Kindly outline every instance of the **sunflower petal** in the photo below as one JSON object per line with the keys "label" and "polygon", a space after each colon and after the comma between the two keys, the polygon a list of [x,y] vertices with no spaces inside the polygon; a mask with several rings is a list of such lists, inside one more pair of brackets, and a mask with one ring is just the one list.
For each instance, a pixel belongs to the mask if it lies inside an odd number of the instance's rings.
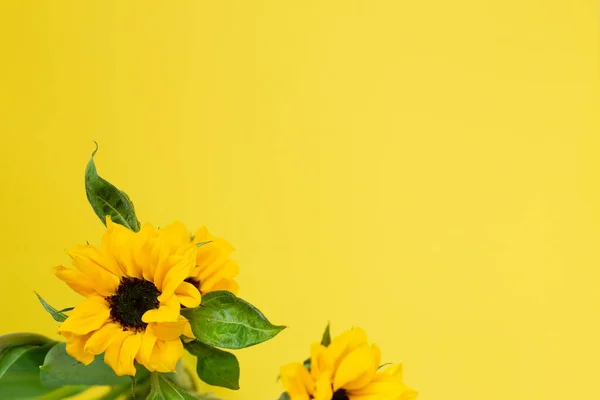
{"label": "sunflower petal", "polygon": [[176,221],[163,228],[159,230],[162,237],[173,246],[177,248],[190,242],[190,234],[183,223]]}
{"label": "sunflower petal", "polygon": [[147,331],[151,333],[161,340],[168,341],[177,339],[184,333],[186,324],[190,323],[183,317],[179,315],[179,319],[175,322],[162,322],[158,323],[154,322],[148,324]]}
{"label": "sunflower petal", "polygon": [[74,248],[67,253],[72,254],[88,259],[92,262],[98,266],[115,275],[119,277],[122,276],[122,272],[118,265],[117,265],[112,257],[105,257],[99,249],[94,246],[87,244],[89,245],[79,245]]}
{"label": "sunflower petal", "polygon": [[97,293],[92,280],[88,276],[77,270],[70,269],[63,266],[58,266],[53,268],[53,271],[56,276],[63,281],[76,292],[83,296],[88,297],[92,295]]}
{"label": "sunflower petal", "polygon": [[124,375],[121,372],[120,359],[121,352],[125,339],[135,334],[131,331],[125,331],[121,330],[121,331],[115,334],[112,341],[107,348],[104,354],[104,359],[105,363],[109,365],[113,369],[117,375]]}
{"label": "sunflower petal", "polygon": [[331,377],[329,373],[326,373],[321,375],[321,376],[315,383],[315,387],[314,400],[328,400],[332,399],[333,395],[333,391],[331,385]]}
{"label": "sunflower petal", "polygon": [[181,340],[177,339],[168,341],[157,340],[151,359],[149,370],[152,370],[160,372],[170,372],[174,371],[178,362],[184,355],[184,349]]}
{"label": "sunflower petal", "polygon": [[85,335],[78,335],[74,334],[66,333],[66,349],[67,353],[80,362],[87,366],[94,360],[94,354],[88,352],[85,348],[88,341],[92,334],[92,333]]}
{"label": "sunflower petal", "polygon": [[85,350],[91,353],[95,354],[99,354],[105,351],[110,344],[112,340],[118,332],[122,331],[122,329],[119,325],[115,323],[109,322],[104,325],[93,333],[85,345]]}
{"label": "sunflower petal", "polygon": [[150,364],[151,358],[157,339],[157,337],[147,330],[142,334],[142,338],[140,348],[136,357],[137,361],[145,366],[150,370]]}
{"label": "sunflower petal", "polygon": [[195,336],[191,328],[191,325],[187,319],[186,321],[186,325],[185,323],[183,335],[184,336],[188,338],[195,338]]}
{"label": "sunflower petal", "polygon": [[115,275],[114,273],[110,272],[86,256],[81,255],[75,251],[66,251],[72,259],[73,265],[93,282],[95,290],[102,296],[108,296],[115,293],[120,281],[119,276]]}
{"label": "sunflower petal", "polygon": [[155,322],[173,322],[177,321],[180,314],[180,306],[179,299],[175,296],[170,296],[172,297],[165,302],[161,302],[159,308],[147,311],[142,317],[142,321],[146,323]]}
{"label": "sunflower petal", "polygon": [[112,257],[123,272],[127,276],[140,278],[142,275],[142,271],[135,261],[134,254],[139,248],[135,244],[139,244],[139,235],[121,225],[113,223],[108,215],[106,222],[107,229],[103,237],[102,242],[101,251],[107,258]]}
{"label": "sunflower petal", "polygon": [[190,283],[186,282],[182,282],[175,291],[175,295],[179,298],[180,303],[186,307],[191,308],[197,307],[201,301],[201,297],[200,292],[196,286]]}
{"label": "sunflower petal", "polygon": [[359,389],[367,385],[374,377],[376,372],[377,366],[374,362],[372,350],[368,345],[363,345],[350,353],[341,361],[334,377],[333,387],[334,391],[342,388],[348,390],[354,390]]}
{"label": "sunflower petal", "polygon": [[308,372],[301,363],[296,362],[283,366],[280,370],[281,381],[286,391],[289,395],[291,399],[310,399],[309,395],[313,394],[315,390],[315,385]]}
{"label": "sunflower petal", "polygon": [[110,309],[105,299],[99,296],[91,296],[76,306],[67,319],[62,324],[58,330],[59,333],[68,332],[80,335],[84,335],[100,328],[110,317]]}
{"label": "sunflower petal", "polygon": [[236,276],[239,272],[239,266],[234,260],[228,260],[221,264],[215,264],[209,269],[214,269],[210,275],[204,273],[200,275],[200,280],[202,283],[201,287],[202,289],[206,288],[205,292],[215,290],[213,287],[223,279],[230,279]]}
{"label": "sunflower petal", "polygon": [[134,376],[136,372],[136,369],[134,365],[134,360],[140,348],[142,340],[142,333],[136,333],[125,338],[122,345],[118,359],[118,369],[114,371],[118,376],[127,375]]}
{"label": "sunflower petal", "polygon": [[338,367],[343,358],[355,349],[363,345],[367,344],[367,337],[365,331],[360,328],[354,328],[345,332],[335,338],[327,348],[327,355],[334,363],[334,370]]}
{"label": "sunflower petal", "polygon": [[228,291],[232,293],[238,295],[240,287],[238,283],[234,280],[230,279],[222,279],[216,283],[210,288],[205,288],[201,282],[201,292],[206,293],[212,291],[223,290]]}
{"label": "sunflower petal", "polygon": [[158,299],[162,302],[162,299],[171,297],[177,288],[190,274],[194,268],[196,248],[194,247],[190,247],[177,263],[172,266],[166,273],[161,287],[159,287],[159,283],[155,282],[157,286],[162,292]]}

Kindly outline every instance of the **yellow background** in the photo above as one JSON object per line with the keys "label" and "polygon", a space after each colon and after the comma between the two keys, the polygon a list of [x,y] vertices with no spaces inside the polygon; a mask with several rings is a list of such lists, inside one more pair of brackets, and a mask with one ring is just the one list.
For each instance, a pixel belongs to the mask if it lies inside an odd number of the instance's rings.
{"label": "yellow background", "polygon": [[420,391],[421,399],[502,400],[599,399],[600,311],[600,125],[599,28],[596,0],[317,1],[5,1],[0,8],[1,87],[0,102],[1,317],[0,332],[37,331],[54,336],[56,325],[36,302],[34,288],[59,308],[75,304],[79,298],[49,273],[52,266],[69,261],[63,250],[86,240],[98,244],[103,228],[85,200],[83,169],[95,141],[99,141],[98,172],[132,196],[141,220],[163,225],[179,218],[192,229],[204,224],[236,246],[243,297],[261,308],[273,322],[291,327],[270,343],[237,352],[242,364],[241,392],[220,391],[229,399],[273,399],[281,391],[275,381],[280,364],[303,359],[329,319],[336,334],[357,324],[384,350],[385,361],[404,361],[406,382]]}

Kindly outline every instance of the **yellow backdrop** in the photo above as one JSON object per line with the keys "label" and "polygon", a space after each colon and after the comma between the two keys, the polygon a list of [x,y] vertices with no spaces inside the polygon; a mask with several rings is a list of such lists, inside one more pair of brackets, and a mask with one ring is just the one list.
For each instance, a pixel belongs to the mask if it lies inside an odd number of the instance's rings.
{"label": "yellow backdrop", "polygon": [[1,73],[0,116],[1,257],[0,332],[37,331],[55,337],[56,325],[36,302],[34,288],[58,308],[75,304],[79,297],[51,275],[49,267],[69,261],[63,250],[86,240],[97,244],[104,229],[85,201],[83,169],[97,139],[99,173],[130,193],[141,219],[162,226],[177,218],[193,229],[204,224],[236,246],[242,296],[260,307],[272,321],[291,327],[270,343],[237,352],[242,364],[241,392],[219,391],[229,399],[273,399],[281,391],[275,380],[280,364],[303,359],[329,319],[336,334],[355,325],[364,327],[389,361],[404,361],[406,382],[420,391],[422,400],[600,399],[597,377],[600,354],[600,182],[598,9],[596,1],[501,0],[411,1],[392,0],[216,1],[6,1],[0,8]]}

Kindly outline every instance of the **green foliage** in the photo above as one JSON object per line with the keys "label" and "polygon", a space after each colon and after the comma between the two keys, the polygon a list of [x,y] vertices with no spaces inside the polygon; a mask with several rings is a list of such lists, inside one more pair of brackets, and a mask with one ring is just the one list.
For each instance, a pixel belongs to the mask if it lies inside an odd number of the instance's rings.
{"label": "green foliage", "polygon": [[87,198],[94,211],[103,223],[106,224],[106,216],[110,216],[113,222],[120,224],[135,232],[140,231],[140,224],[136,216],[134,206],[126,193],[120,190],[110,183],[98,175],[94,161],[94,157],[98,149],[97,145],[86,167],[85,174],[85,185]]}
{"label": "green foliage", "polygon": [[43,336],[29,333],[15,333],[11,334],[0,336],[0,380],[8,370],[25,354],[31,349],[37,348],[55,342]]}
{"label": "green foliage", "polygon": [[[126,376],[117,376],[114,372],[103,360],[103,355],[97,355],[93,362],[87,366],[79,362],[70,356],[66,351],[66,343],[58,343],[48,352],[40,368],[41,372],[40,377],[43,384],[48,387],[58,387],[68,385],[86,385],[90,386],[101,385],[130,385],[130,378]],[[143,379],[144,375],[148,374],[146,369],[138,365],[138,379]]]}
{"label": "green foliage", "polygon": [[0,399],[33,399],[50,393],[54,389],[46,388],[41,384],[40,379],[39,367],[43,362],[44,358],[49,350],[56,342],[39,335],[26,333],[17,333],[6,335],[0,337]]}
{"label": "green foliage", "polygon": [[198,308],[183,309],[182,314],[189,319],[193,331],[198,340],[212,346],[230,349],[238,349],[256,345],[272,338],[286,327],[271,324],[268,320],[260,311],[250,304],[227,291],[214,291],[202,296],[202,303]]}
{"label": "green foliage", "polygon": [[36,292],[34,292],[38,298],[40,302],[44,308],[52,317],[55,321],[60,322],[64,322],[68,317],[64,312],[72,310],[74,308],[66,308],[62,310],[58,310],[49,304]]}
{"label": "green foliage", "polygon": [[184,345],[189,352],[197,357],[197,374],[201,380],[210,385],[222,387],[234,390],[239,390],[239,382],[240,368],[239,363],[235,355],[208,345],[199,341],[195,341]]}
{"label": "green foliage", "polygon": [[165,375],[154,372],[151,375],[151,391],[146,400],[198,400],[198,398],[192,395],[171,381]]}

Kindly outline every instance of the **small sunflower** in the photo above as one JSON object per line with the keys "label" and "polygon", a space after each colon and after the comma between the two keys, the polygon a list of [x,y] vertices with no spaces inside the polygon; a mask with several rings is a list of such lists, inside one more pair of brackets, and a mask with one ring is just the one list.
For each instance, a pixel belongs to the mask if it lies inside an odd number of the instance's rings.
{"label": "small sunflower", "polygon": [[311,346],[311,359],[310,370],[306,369],[302,363],[296,362],[282,367],[280,372],[283,385],[291,400],[415,400],[418,394],[402,382],[402,366],[398,364],[379,371],[380,366],[381,352],[377,346],[368,344],[365,332],[358,327],[342,334],[334,339],[328,347],[316,343]]}
{"label": "small sunflower", "polygon": [[237,263],[229,258],[234,249],[227,241],[221,238],[216,238],[204,227],[198,229],[193,237],[190,236],[189,232],[181,222],[175,222],[160,230],[160,234],[170,243],[175,247],[187,245],[191,242],[198,247],[196,258],[196,266],[184,281],[194,286],[203,294],[213,291],[224,290],[237,294],[239,290],[239,286],[234,279],[239,274],[239,268]]}
{"label": "small sunflower", "polygon": [[189,323],[180,313],[180,307],[197,307],[200,303],[201,295],[196,286],[184,281],[195,271],[198,248],[191,240],[176,246],[148,223],[137,233],[113,222],[107,217],[107,228],[102,240],[100,249],[90,245],[81,245],[68,252],[76,269],[69,269],[63,266],[54,267],[55,274],[75,291],[86,297],[72,312],[59,328],[59,333],[66,338],[68,353],[79,361],[86,365],[90,364],[96,355],[104,352],[104,361],[119,375],[134,375],[136,371],[134,360],[143,365],[150,371],[169,372],[174,370],[184,351],[180,335],[193,336],[189,329]]}

